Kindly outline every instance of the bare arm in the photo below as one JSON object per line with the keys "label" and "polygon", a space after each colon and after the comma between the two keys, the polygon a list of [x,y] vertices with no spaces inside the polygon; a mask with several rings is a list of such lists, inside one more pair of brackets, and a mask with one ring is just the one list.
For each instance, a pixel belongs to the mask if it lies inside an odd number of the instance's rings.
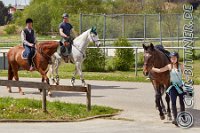
{"label": "bare arm", "polygon": [[154,68],[153,66],[152,71],[159,73],[166,72],[164,71],[171,70],[171,64],[166,65],[165,67],[161,68]]}
{"label": "bare arm", "polygon": [[69,37],[67,35],[63,33],[63,29],[61,28],[60,27],[59,32],[62,37]]}
{"label": "bare arm", "polygon": [[30,43],[26,40],[26,36],[23,30],[22,29],[21,36],[22,43],[28,46],[32,46],[31,47],[34,45]]}

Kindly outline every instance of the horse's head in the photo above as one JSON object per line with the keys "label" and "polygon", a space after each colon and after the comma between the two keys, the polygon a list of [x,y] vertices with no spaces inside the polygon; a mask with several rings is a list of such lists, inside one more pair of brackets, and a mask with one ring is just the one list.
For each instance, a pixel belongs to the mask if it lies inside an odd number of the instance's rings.
{"label": "horse's head", "polygon": [[146,77],[147,76],[152,68],[154,63],[154,55],[155,49],[153,44],[152,43],[148,46],[147,46],[143,44],[144,52],[144,58],[143,73]]}
{"label": "horse's head", "polygon": [[98,48],[100,45],[100,43],[98,35],[95,27],[92,27],[90,31],[90,37],[89,38],[90,42],[96,43],[95,44]]}

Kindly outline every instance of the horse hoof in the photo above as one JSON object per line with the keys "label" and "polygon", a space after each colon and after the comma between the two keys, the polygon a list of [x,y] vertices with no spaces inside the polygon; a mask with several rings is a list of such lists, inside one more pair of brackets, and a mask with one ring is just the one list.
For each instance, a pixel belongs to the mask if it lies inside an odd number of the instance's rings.
{"label": "horse hoof", "polygon": [[59,85],[58,81],[57,83],[56,81],[56,85]]}
{"label": "horse hoof", "polygon": [[42,89],[38,89],[40,93],[42,93]]}
{"label": "horse hoof", "polygon": [[22,95],[24,95],[26,94],[22,91],[18,92]]}
{"label": "horse hoof", "polygon": [[86,83],[82,83],[82,86],[85,87],[86,85]]}
{"label": "horse hoof", "polygon": [[48,92],[48,96],[51,97],[52,97],[52,93],[50,92]]}
{"label": "horse hoof", "polygon": [[161,121],[162,120],[166,119],[165,118],[164,114],[163,116],[160,116]]}
{"label": "horse hoof", "polygon": [[84,86],[85,88],[86,84],[85,80],[82,80],[82,86]]}
{"label": "horse hoof", "polygon": [[11,89],[8,89],[8,93],[12,93]]}
{"label": "horse hoof", "polygon": [[166,116],[167,112],[166,109],[163,109],[163,112]]}
{"label": "horse hoof", "polygon": [[74,86],[74,83],[76,82],[72,81],[71,82],[71,86]]}
{"label": "horse hoof", "polygon": [[168,116],[167,119],[168,121],[172,121],[172,117],[170,116]]}

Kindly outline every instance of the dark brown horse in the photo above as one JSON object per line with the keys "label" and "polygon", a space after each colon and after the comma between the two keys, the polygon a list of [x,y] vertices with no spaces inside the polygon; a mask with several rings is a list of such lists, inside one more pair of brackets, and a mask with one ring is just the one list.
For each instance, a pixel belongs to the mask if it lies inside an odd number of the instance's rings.
{"label": "dark brown horse", "polygon": [[[156,107],[158,108],[161,120],[165,120],[165,116],[163,112],[162,103],[163,105],[162,99],[162,95],[165,91],[170,85],[170,75],[169,71],[164,72],[162,73],[158,73],[151,71],[152,67],[159,68],[161,68],[165,66],[170,63],[170,62],[167,56],[162,52],[154,47],[154,46],[151,42],[150,46],[145,46],[143,43],[144,53],[144,59],[143,72],[145,76],[149,76],[154,88],[155,92],[155,99]],[[167,110],[168,118],[171,120],[170,100],[170,99],[168,94],[167,93],[165,98],[167,103]]]}
{"label": "dark brown horse", "polygon": [[[42,77],[42,82],[46,81],[49,85],[49,80],[46,74],[50,58],[56,51],[59,44],[58,42],[54,41],[50,41],[46,42],[43,42],[36,45],[36,53],[34,57],[33,56],[33,61],[35,65],[35,67],[34,69],[40,73]],[[21,69],[29,71],[30,66],[28,64],[27,59],[23,59],[22,57],[22,53],[24,49],[22,45],[18,45],[20,46],[16,46],[10,49],[7,54],[9,68],[8,66],[8,80],[12,80],[14,78],[17,82],[19,80],[18,73],[19,69]],[[19,92],[22,94],[24,94],[24,93],[20,87],[19,88]],[[11,88],[12,87],[8,86],[8,90],[11,94]],[[49,94],[50,95],[51,95],[50,91]]]}

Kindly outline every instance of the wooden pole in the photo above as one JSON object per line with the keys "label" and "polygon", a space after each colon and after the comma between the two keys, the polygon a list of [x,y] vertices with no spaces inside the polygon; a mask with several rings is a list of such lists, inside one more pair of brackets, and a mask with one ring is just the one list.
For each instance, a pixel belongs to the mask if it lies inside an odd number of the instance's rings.
{"label": "wooden pole", "polygon": [[47,112],[46,105],[46,88],[41,88],[42,90],[43,95],[42,102],[42,106],[43,112]]}
{"label": "wooden pole", "polygon": [[89,83],[87,86],[87,93],[86,91],[87,97],[87,111],[90,111],[91,109],[91,85]]}

